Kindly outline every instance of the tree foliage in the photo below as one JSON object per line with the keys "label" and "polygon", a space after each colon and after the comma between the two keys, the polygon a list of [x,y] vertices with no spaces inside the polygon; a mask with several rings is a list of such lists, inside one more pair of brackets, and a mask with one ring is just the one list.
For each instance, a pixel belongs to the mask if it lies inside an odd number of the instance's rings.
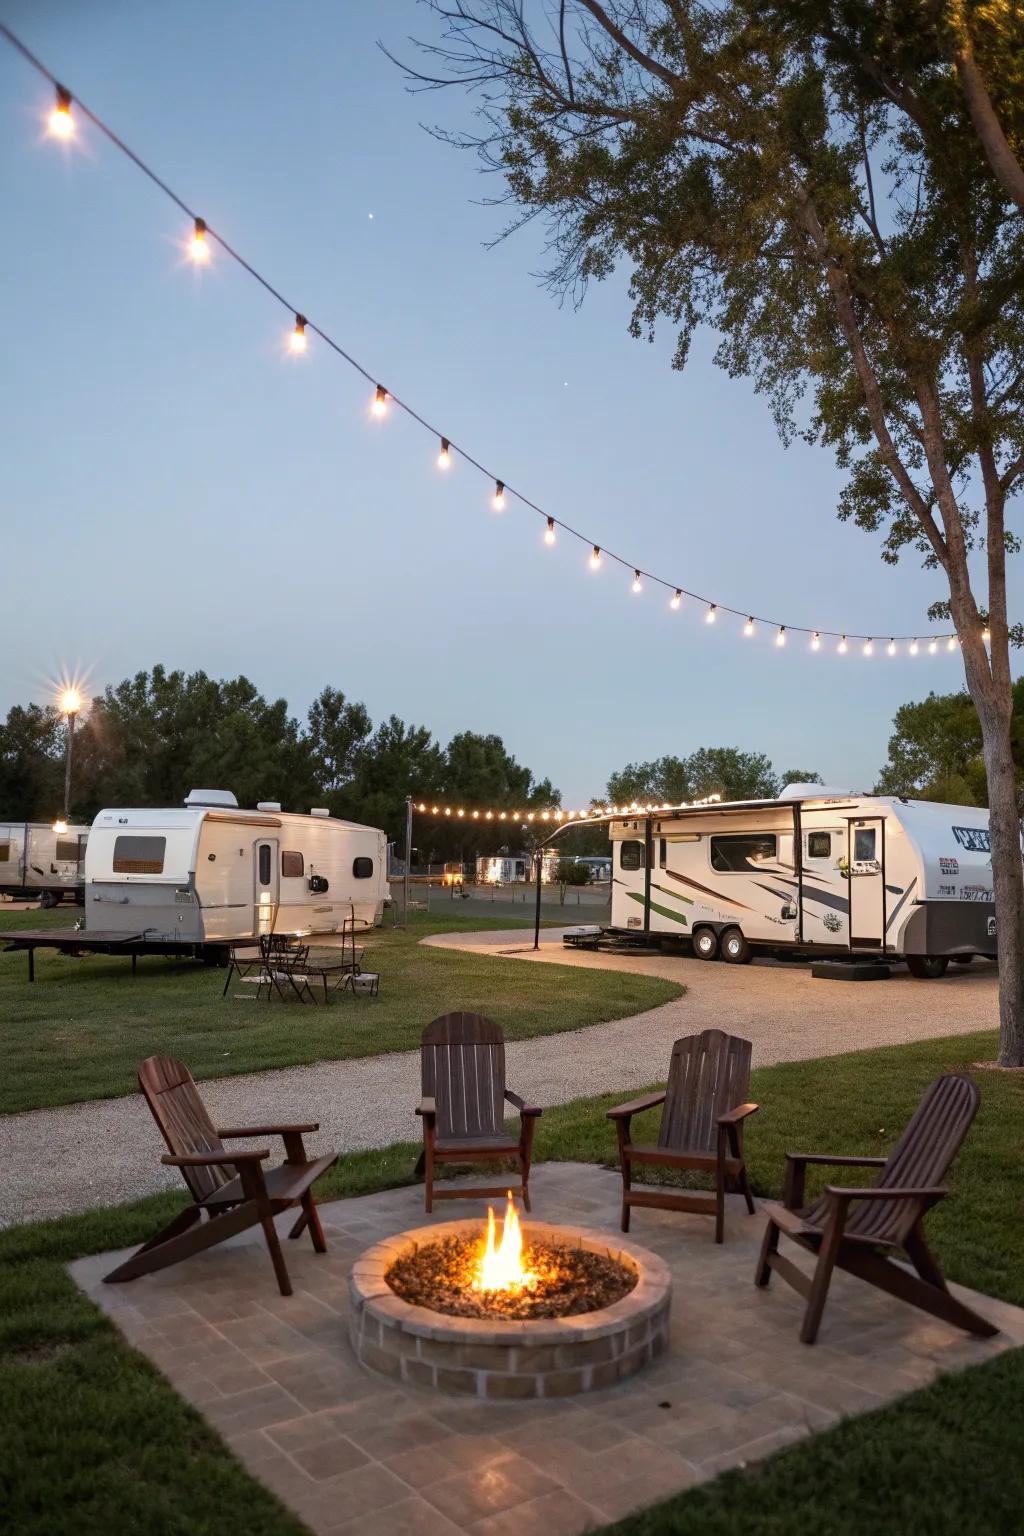
{"label": "tree foliage", "polygon": [[[888,745],[889,758],[880,774],[877,792],[956,804],[987,806],[987,788],[980,722],[970,694],[963,690],[945,695],[930,693],[925,700],[901,705],[894,718],[894,730]],[[1018,679],[1013,688],[1014,707],[1012,733],[1019,796],[1024,788],[1024,679]]]}
{"label": "tree foliage", "polygon": [[712,747],[698,749],[683,758],[670,755],[651,761],[631,764],[610,776],[607,787],[607,802],[614,805],[657,803],[679,804],[717,794],[724,800],[769,799],[776,797],[785,784],[796,781],[821,782],[817,773],[794,770],[778,776],[766,754],[741,751],[737,748]]}

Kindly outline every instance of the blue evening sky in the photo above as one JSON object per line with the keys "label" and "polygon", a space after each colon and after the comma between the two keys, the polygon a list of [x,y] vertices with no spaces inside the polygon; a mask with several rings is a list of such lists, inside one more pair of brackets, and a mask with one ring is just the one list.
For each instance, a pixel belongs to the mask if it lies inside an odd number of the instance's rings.
{"label": "blue evening sky", "polygon": [[560,307],[531,274],[541,265],[539,226],[486,251],[504,215],[478,202],[490,190],[475,161],[428,137],[421,120],[467,125],[471,106],[460,94],[410,96],[376,40],[399,50],[431,20],[412,0],[330,1],[0,0],[0,16],[219,231],[380,379],[507,481],[599,542],[703,594],[784,622],[875,632],[876,656],[811,654],[800,636],[779,652],[766,631],[747,641],[730,618],[709,628],[693,603],[673,614],[660,590],[631,594],[629,574],[611,565],[591,575],[584,547],[565,537],[546,549],[541,519],[515,505],[495,516],[488,482],[462,462],[444,476],[433,467],[437,444],[406,419],[370,420],[367,383],[314,340],[302,360],[284,355],[287,316],[223,254],[198,273],[178,253],[186,221],[113,147],[87,128],[72,151],[44,138],[47,85],[0,43],[0,299],[2,322],[0,501],[6,558],[0,618],[0,708],[46,695],[48,676],[84,668],[96,688],[155,663],[248,677],[301,713],[326,682],[366,702],[376,720],[391,712],[428,725],[442,742],[460,728],[499,733],[516,756],[581,804],[624,762],[718,744],[767,751],[778,766],[818,769],[830,783],[870,784],[883,761],[893,712],[901,702],[962,685],[959,656],[885,656],[890,631],[928,631],[925,610],[944,587],[911,553],[895,571],[882,563],[877,539],[835,519],[839,477],[827,452],[778,442],[765,402],[712,366],[713,337],[698,345],[686,374],[671,372],[668,328],[652,346],[629,339],[625,274],[591,289],[581,310]]}

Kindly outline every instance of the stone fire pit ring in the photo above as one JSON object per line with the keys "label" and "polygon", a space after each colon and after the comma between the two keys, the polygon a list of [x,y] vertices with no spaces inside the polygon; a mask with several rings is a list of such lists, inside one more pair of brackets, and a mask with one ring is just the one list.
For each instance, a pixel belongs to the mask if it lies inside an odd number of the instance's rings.
{"label": "stone fire pit ring", "polygon": [[445,1314],[404,1301],[393,1292],[384,1277],[391,1265],[414,1245],[429,1244],[451,1235],[465,1237],[481,1234],[480,1218],[431,1225],[401,1233],[368,1249],[355,1264],[350,1275],[349,1337],[358,1360],[371,1370],[404,1383],[491,1399],[522,1399],[570,1395],[611,1385],[639,1370],[667,1348],[672,1277],[663,1259],[622,1237],[583,1228],[555,1226],[524,1217],[523,1226],[527,1242],[580,1247],[612,1257],[638,1273],[637,1285],[616,1303],[594,1311],[556,1319],[496,1321]]}

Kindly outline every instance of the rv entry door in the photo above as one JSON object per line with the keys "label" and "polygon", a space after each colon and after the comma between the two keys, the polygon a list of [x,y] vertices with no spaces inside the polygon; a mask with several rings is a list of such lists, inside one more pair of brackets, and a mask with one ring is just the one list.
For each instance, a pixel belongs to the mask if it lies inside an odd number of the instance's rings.
{"label": "rv entry door", "polygon": [[256,937],[274,932],[279,900],[279,872],[278,841],[274,839],[261,839],[254,844],[254,915],[253,932]]}
{"label": "rv entry door", "polygon": [[886,914],[885,885],[885,818],[852,818],[848,823],[847,873],[849,900],[850,948],[880,949],[884,947]]}

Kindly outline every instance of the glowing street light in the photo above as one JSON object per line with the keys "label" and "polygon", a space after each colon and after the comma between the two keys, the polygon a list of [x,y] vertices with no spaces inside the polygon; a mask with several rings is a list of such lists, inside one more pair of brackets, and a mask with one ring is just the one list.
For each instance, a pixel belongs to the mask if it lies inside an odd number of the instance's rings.
{"label": "glowing street light", "polygon": [[66,717],[67,726],[66,733],[63,819],[66,825],[70,818],[70,801],[73,743],[76,722],[83,705],[82,695],[76,686],[70,685],[61,690],[58,700],[58,711]]}

